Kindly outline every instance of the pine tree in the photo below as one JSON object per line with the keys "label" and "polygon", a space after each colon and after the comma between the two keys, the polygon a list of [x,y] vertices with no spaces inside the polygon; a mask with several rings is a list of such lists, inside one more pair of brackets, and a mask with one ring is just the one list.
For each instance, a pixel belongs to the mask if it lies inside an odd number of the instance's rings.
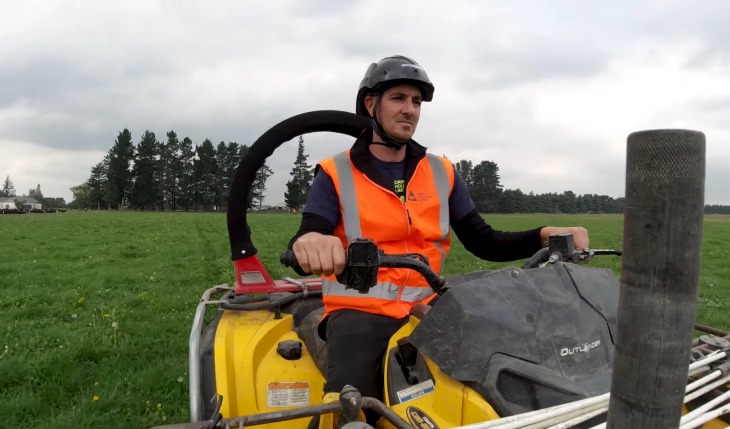
{"label": "pine tree", "polygon": [[230,189],[239,161],[240,163],[239,150],[240,152],[239,144],[235,142],[229,142],[228,145],[221,141],[216,152],[216,160],[219,169],[217,189],[219,198],[218,207],[219,210],[227,210],[230,193]]}
{"label": "pine tree", "polygon": [[130,193],[132,185],[132,174],[130,169],[130,165],[134,156],[134,145],[132,142],[132,136],[129,130],[125,128],[122,132],[119,133],[114,145],[110,150],[108,156],[108,193],[109,197],[108,202],[111,204],[117,204],[119,209],[123,209],[127,195]]}
{"label": "pine tree", "polygon": [[227,190],[228,181],[227,178],[228,165],[227,158],[227,147],[224,141],[220,141],[215,152],[216,166],[218,170],[215,179],[214,201],[215,201],[216,210],[221,211],[226,204]]}
{"label": "pine tree", "polygon": [[195,203],[194,187],[193,180],[195,150],[193,148],[193,144],[191,138],[185,137],[181,143],[180,158],[180,174],[179,179],[180,193],[178,202],[183,208],[186,211],[193,207]]}
{"label": "pine tree", "polygon": [[[498,173],[498,165],[491,161],[482,161],[474,167],[471,174],[472,180],[472,189],[470,193],[478,211],[483,213],[496,212],[499,206],[499,196],[502,191],[502,187]],[[511,202],[509,206],[514,206]]]}
{"label": "pine tree", "polygon": [[196,147],[198,159],[194,160],[194,174],[196,190],[196,209],[198,205],[202,206],[203,210],[211,210],[215,203],[216,191],[216,175],[218,171],[215,155],[215,149],[212,143],[208,138],[201,145]]}
{"label": "pine tree", "polygon": [[9,179],[9,175],[8,175],[3,183],[2,189],[0,193],[0,196],[9,197],[15,197],[16,193],[13,182]]}
{"label": "pine tree", "polygon": [[470,194],[473,193],[473,164],[471,160],[462,160],[457,164],[455,165],[455,169],[462,178],[463,179]]}
{"label": "pine tree", "polygon": [[170,156],[168,153],[168,148],[166,144],[160,141],[156,141],[156,151],[158,155],[156,162],[156,182],[160,184],[156,189],[156,203],[158,210],[163,211],[167,209],[167,205],[169,202],[165,187],[166,175],[168,171],[168,164],[170,160]]}
{"label": "pine tree", "polygon": [[142,135],[142,138],[137,147],[137,153],[135,163],[133,169],[134,183],[130,200],[133,206],[143,210],[147,209],[151,210],[158,205],[161,184],[159,178],[159,164],[157,159],[159,148],[157,142],[155,133],[148,130]]}
{"label": "pine tree", "polygon": [[255,180],[254,181],[251,192],[252,194],[252,199],[258,201],[258,207],[260,211],[262,203],[264,198],[266,189],[265,185],[268,178],[273,175],[273,171],[265,164],[257,171]]}
{"label": "pine tree", "polygon": [[176,210],[179,195],[179,182],[182,175],[182,167],[181,152],[182,146],[173,129],[167,133],[168,140],[165,144],[161,144],[160,153],[160,162],[162,170],[160,171],[161,183],[161,198],[165,201],[164,210]]}
{"label": "pine tree", "polygon": [[286,189],[284,197],[285,204],[291,209],[296,209],[298,212],[300,209],[300,189],[299,182],[293,179],[286,182]]}
{"label": "pine tree", "polygon": [[190,178],[190,187],[189,189],[190,203],[195,211],[197,211],[201,202],[202,175],[203,177],[202,169],[202,165],[197,157],[197,154],[199,150],[199,145],[195,144],[194,152],[195,156],[193,159],[192,172]]}
{"label": "pine tree", "polygon": [[97,211],[101,209],[101,206],[104,201],[104,197],[106,193],[106,177],[107,173],[105,164],[101,162],[92,167],[90,178],[86,181],[88,200],[89,204],[96,207]]}
{"label": "pine tree", "polygon": [[309,192],[313,178],[312,166],[307,164],[307,160],[309,156],[305,154],[303,137],[299,135],[298,149],[297,156],[290,174],[293,178],[286,183],[287,189],[285,193],[285,202],[289,208],[299,210],[305,205]]}

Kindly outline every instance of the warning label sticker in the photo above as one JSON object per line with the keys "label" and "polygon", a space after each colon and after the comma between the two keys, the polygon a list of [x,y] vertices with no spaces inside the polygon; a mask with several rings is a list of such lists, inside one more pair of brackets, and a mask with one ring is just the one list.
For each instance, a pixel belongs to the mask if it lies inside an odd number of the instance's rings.
{"label": "warning label sticker", "polygon": [[406,389],[397,392],[400,403],[404,403],[418,398],[430,393],[434,391],[435,387],[433,381],[429,379],[430,380],[425,381]]}
{"label": "warning label sticker", "polygon": [[269,408],[300,407],[309,406],[309,382],[275,382],[268,384],[267,391],[267,405]]}

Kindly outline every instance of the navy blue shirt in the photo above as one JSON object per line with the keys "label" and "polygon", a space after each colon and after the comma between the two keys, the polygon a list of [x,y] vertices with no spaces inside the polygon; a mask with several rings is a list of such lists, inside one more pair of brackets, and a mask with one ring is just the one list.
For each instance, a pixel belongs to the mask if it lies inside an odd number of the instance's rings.
{"label": "navy blue shirt", "polygon": [[[339,199],[332,180],[323,170],[319,170],[314,179],[308,196],[306,206],[302,213],[309,213],[321,216],[329,221],[334,225],[338,224],[341,215]],[[464,181],[455,169],[454,172],[454,185],[449,201],[450,222],[457,222],[472,211],[475,207]],[[388,181],[392,181],[399,197],[403,199],[405,171],[405,161],[397,162],[386,162],[373,157],[372,161]]]}

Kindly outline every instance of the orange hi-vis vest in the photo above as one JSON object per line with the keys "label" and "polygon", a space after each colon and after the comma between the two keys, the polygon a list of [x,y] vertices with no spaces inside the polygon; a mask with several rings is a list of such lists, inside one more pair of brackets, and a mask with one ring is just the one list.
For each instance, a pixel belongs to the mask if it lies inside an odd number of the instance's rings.
{"label": "orange hi-vis vest", "polygon": [[[412,177],[406,185],[404,203],[395,193],[377,184],[356,168],[351,161],[351,149],[321,161],[319,165],[333,181],[340,202],[341,218],[333,233],[342,241],[343,247],[356,238],[367,238],[373,240],[381,250],[388,254],[418,253],[426,256],[432,269],[437,273],[441,274],[450,246],[449,198],[453,189],[454,177],[453,165],[445,158],[427,153],[418,163]],[[322,277],[322,294],[325,311],[324,320],[333,312],[342,309],[350,309],[397,318],[407,317],[413,304],[421,302],[427,303],[436,295],[422,276],[410,269],[379,268],[377,283],[367,294],[362,294],[337,282],[336,275]]]}

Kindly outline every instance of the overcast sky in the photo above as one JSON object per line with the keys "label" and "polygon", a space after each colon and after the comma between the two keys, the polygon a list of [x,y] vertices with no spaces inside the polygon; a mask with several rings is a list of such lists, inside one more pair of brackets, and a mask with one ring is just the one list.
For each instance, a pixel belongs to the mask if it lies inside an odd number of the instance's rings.
{"label": "overcast sky", "polygon": [[[703,131],[707,137],[706,203],[730,203],[730,1],[679,1],[397,1],[292,0],[288,1],[35,1],[0,2],[0,176],[10,175],[19,194],[40,184],[45,195],[72,198],[69,188],[87,180],[91,166],[102,160],[120,130],[128,127],[137,143],[145,130],[154,131],[161,141],[169,129],[200,144],[205,139],[249,144],[274,124],[295,114],[321,109],[354,110],[357,87],[369,63],[394,54],[410,56],[422,65],[436,86],[434,101],[424,105],[414,139],[438,154],[445,154],[451,159],[492,160],[499,164],[503,186],[541,193],[571,191],[623,196],[626,137],[633,131],[658,128],[687,128]],[[298,144],[295,139],[281,147],[268,161],[275,173],[269,180],[265,204],[281,203]],[[311,164],[350,146],[353,139],[339,135],[312,134],[304,137]]]}

